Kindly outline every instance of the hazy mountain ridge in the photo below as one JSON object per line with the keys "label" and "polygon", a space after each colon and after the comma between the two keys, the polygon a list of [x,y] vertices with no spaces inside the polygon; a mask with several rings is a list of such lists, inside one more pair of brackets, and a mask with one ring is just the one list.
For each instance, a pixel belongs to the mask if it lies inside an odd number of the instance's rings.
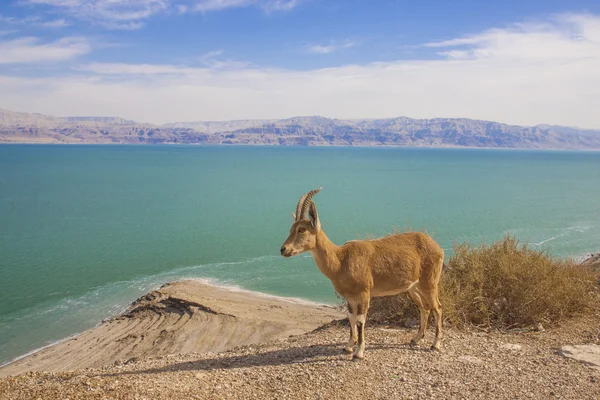
{"label": "hazy mountain ridge", "polygon": [[363,119],[351,120],[333,119],[317,116],[272,120],[258,120],[178,122],[161,125],[139,123],[116,117],[56,117],[39,114],[13,112],[0,109],[0,142],[27,143],[181,143],[208,144],[298,145],[352,145],[375,146],[462,147],[534,148],[555,149],[600,149],[600,131],[559,126],[543,125],[528,127],[461,118],[414,119],[406,117],[383,119]]}

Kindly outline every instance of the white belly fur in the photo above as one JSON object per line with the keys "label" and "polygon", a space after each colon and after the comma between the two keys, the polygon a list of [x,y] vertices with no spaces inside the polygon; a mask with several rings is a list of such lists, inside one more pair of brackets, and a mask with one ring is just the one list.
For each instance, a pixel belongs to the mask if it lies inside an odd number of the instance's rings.
{"label": "white belly fur", "polygon": [[413,288],[418,282],[419,281],[415,281],[399,288],[391,290],[385,291],[379,291],[375,288],[374,287],[371,291],[371,297],[378,297],[391,296],[406,292]]}

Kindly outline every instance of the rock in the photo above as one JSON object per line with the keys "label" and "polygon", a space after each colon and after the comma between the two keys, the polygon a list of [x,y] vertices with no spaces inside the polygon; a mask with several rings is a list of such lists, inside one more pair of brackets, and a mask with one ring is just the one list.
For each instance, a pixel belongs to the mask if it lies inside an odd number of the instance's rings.
{"label": "rock", "polygon": [[462,356],[458,357],[458,360],[465,363],[476,364],[483,364],[483,361],[480,359],[476,357],[472,356]]}
{"label": "rock", "polygon": [[593,368],[600,370],[600,345],[588,344],[590,345],[568,345],[561,347],[559,353],[564,356],[570,358],[577,360],[589,365]]}
{"label": "rock", "polygon": [[500,346],[500,348],[505,350],[520,351],[522,348],[522,346],[518,344],[505,343]]}
{"label": "rock", "polygon": [[412,328],[418,325],[418,319],[409,317],[405,319],[404,323],[404,327],[408,328]]}

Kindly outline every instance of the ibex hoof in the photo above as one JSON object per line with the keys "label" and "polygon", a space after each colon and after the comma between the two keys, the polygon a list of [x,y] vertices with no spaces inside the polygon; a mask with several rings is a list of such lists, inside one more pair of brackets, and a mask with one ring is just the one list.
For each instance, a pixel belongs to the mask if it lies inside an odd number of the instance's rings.
{"label": "ibex hoof", "polygon": [[430,350],[434,352],[439,352],[441,351],[439,346],[434,345],[432,346],[431,346]]}
{"label": "ibex hoof", "polygon": [[364,356],[359,356],[361,355],[354,354],[352,360],[354,362],[358,362],[364,359]]}
{"label": "ibex hoof", "polygon": [[411,340],[409,344],[410,347],[415,347],[417,346],[417,342],[415,340]]}
{"label": "ibex hoof", "polygon": [[344,350],[344,352],[349,353],[353,353],[354,349],[351,347],[346,347],[342,350]]}

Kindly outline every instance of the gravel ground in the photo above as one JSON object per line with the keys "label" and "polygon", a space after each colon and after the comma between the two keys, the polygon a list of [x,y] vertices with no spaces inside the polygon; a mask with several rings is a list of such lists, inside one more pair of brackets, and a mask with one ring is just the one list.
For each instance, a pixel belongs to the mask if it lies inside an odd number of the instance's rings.
{"label": "gravel ground", "polygon": [[108,367],[63,373],[33,372],[0,380],[0,399],[155,399],[405,399],[527,399],[600,399],[600,371],[558,354],[558,349],[565,344],[600,344],[600,318],[596,316],[575,321],[553,330],[509,333],[447,330],[442,353],[428,351],[434,334],[430,330],[419,348],[411,348],[407,345],[415,330],[376,326],[366,327],[367,348],[366,359],[355,363],[341,350],[349,335],[341,322],[307,334],[256,345],[244,346],[222,353],[186,354],[136,360],[119,361]]}

